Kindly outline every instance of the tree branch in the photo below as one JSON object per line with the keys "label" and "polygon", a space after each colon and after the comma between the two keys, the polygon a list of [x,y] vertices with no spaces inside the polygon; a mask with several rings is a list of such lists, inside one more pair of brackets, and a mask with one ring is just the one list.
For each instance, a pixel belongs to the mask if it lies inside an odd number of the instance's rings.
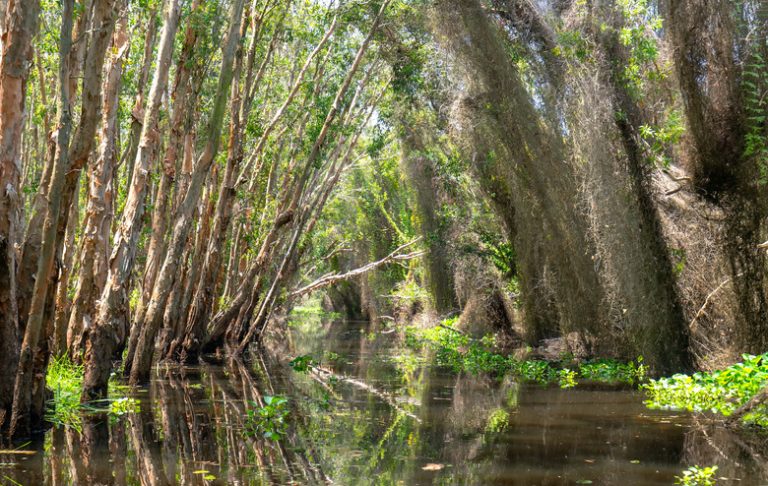
{"label": "tree branch", "polygon": [[363,266],[342,274],[329,275],[324,276],[301,288],[293,291],[289,294],[291,298],[298,297],[314,291],[354,277],[360,275],[364,274],[390,262],[408,260],[422,256],[426,252],[422,251],[417,251],[406,254],[399,254],[402,250],[413,245],[422,239],[418,238],[396,248],[392,253],[377,261],[369,263]]}

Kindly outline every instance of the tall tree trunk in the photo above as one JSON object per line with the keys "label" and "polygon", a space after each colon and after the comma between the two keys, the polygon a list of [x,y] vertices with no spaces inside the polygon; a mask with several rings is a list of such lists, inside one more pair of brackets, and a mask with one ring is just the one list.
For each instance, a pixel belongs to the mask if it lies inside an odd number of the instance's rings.
{"label": "tall tree trunk", "polygon": [[167,85],[174,41],[180,14],[179,0],[169,0],[161,37],[155,73],[142,128],[142,133],[127,200],[117,231],[113,239],[113,248],[109,261],[109,271],[105,288],[102,294],[96,321],[86,340],[85,372],[82,399],[86,401],[93,398],[106,396],[109,375],[111,370],[111,357],[127,327],[128,289],[139,237],[141,233],[150,168],[159,143],[159,135],[157,129],[161,99]]}
{"label": "tall tree trunk", "polygon": [[78,276],[66,338],[66,345],[71,356],[77,356],[84,351],[83,335],[91,326],[95,318],[94,313],[97,307],[97,302],[104,288],[108,271],[108,262],[114,192],[113,181],[115,166],[117,161],[116,152],[117,121],[119,93],[122,82],[123,67],[130,45],[130,39],[127,29],[127,13],[123,12],[118,29],[113,38],[113,54],[106,72],[107,76],[104,82],[104,104],[97,162],[89,167],[89,186],[85,217]]}
{"label": "tall tree trunk", "polygon": [[[232,87],[230,113],[230,122],[228,156],[224,174],[221,181],[210,238],[208,242],[197,288],[189,311],[183,315],[187,316],[183,339],[191,339],[198,345],[202,342],[204,327],[214,306],[214,297],[218,283],[223,253],[226,247],[226,235],[230,224],[235,197],[235,178],[244,157],[243,148],[245,134],[243,128],[250,112],[253,97],[248,93],[253,93],[255,56],[258,43],[258,26],[254,25],[254,31],[246,63],[246,80],[241,90],[238,77],[241,70],[242,45],[236,56],[238,60],[235,69],[235,77]],[[245,35],[247,15],[241,30],[241,38]],[[183,359],[195,358],[184,353]]]}
{"label": "tall tree trunk", "polygon": [[34,426],[42,421],[44,410],[33,406],[32,397],[36,387],[45,385],[44,377],[45,362],[42,367],[42,377],[36,375],[33,365],[38,343],[43,326],[43,317],[50,277],[53,270],[56,232],[66,174],[69,164],[69,144],[72,123],[69,94],[69,56],[72,46],[73,0],[63,0],[63,5],[60,49],[60,69],[59,74],[60,88],[58,108],[58,130],[56,155],[47,197],[48,201],[46,214],[43,227],[43,235],[29,314],[20,353],[13,394],[13,408],[10,427],[11,435],[28,434]]}
{"label": "tall tree trunk", "polygon": [[189,188],[177,212],[167,254],[156,281],[152,296],[141,326],[141,334],[134,354],[130,377],[130,383],[135,384],[147,380],[151,368],[156,335],[161,325],[166,301],[180,264],[180,258],[192,224],[192,214],[199,200],[203,186],[215,157],[218,152],[223,121],[230,89],[234,74],[234,58],[240,39],[240,20],[243,14],[244,0],[234,0],[229,21],[229,30],[223,51],[221,72],[215,100],[207,131],[208,139],[194,169]]}
{"label": "tall tree trunk", "polygon": [[409,178],[409,185],[415,190],[418,213],[420,217],[419,226],[428,251],[426,258],[427,283],[434,302],[435,310],[442,315],[458,308],[450,257],[448,250],[448,239],[446,221],[442,220],[439,211],[440,205],[437,199],[440,190],[436,187],[435,164],[431,159],[421,138],[424,134],[422,128],[409,123],[408,128],[403,130],[405,134],[401,139],[403,153],[402,162]]}
{"label": "tall tree trunk", "polygon": [[[65,209],[57,223],[55,259],[60,262],[69,213],[68,209],[72,203],[80,176],[81,169],[87,161],[92,151],[97,126],[100,119],[101,103],[101,83],[104,59],[114,25],[114,0],[94,0],[92,10],[88,5],[82,13],[77,25],[77,49],[70,53],[68,63],[70,70],[67,74],[70,92],[70,104],[73,104],[78,81],[82,78],[82,91],[79,122],[68,151],[70,162],[62,192],[62,205]],[[18,271],[19,284],[25,291],[25,295],[20,295],[19,308],[20,315],[23,320],[31,307],[27,295],[32,295],[34,270],[44,243],[40,231],[46,212],[46,185],[41,185],[42,195],[35,206],[32,218],[28,225],[22,255],[21,267]],[[52,292],[47,306],[52,308],[54,296]],[[82,75],[80,68],[83,64]]]}
{"label": "tall tree trunk", "polygon": [[186,29],[184,42],[177,66],[172,96],[173,104],[169,139],[163,164],[152,216],[152,229],[150,234],[142,288],[141,308],[137,313],[137,321],[140,322],[150,298],[159,267],[162,263],[166,250],[166,239],[168,220],[172,213],[173,188],[176,182],[176,175],[179,164],[179,155],[183,149],[185,130],[189,123],[189,119],[194,116],[196,105],[192,102],[193,86],[199,84],[199,79],[200,71],[190,69],[198,37],[196,11],[201,5],[199,0],[195,0],[191,7],[190,19]]}
{"label": "tall tree trunk", "polygon": [[[299,241],[310,215],[308,209],[309,205],[299,207],[305,195],[305,191],[313,169],[318,161],[324,148],[331,127],[338,118],[345,119],[346,112],[341,105],[358,70],[373,38],[377,32],[384,14],[390,2],[386,0],[381,5],[366,37],[358,48],[354,59],[335,95],[334,100],[326,115],[323,123],[305,161],[296,168],[296,173],[291,175],[294,182],[285,189],[281,206],[283,210],[276,220],[271,232],[274,232],[283,224],[291,223],[290,241],[284,243],[284,254],[281,262],[277,264],[277,271],[266,294],[262,298],[255,319],[251,320],[252,307],[247,307],[245,315],[239,315],[236,326],[247,330],[241,340],[233,345],[233,349],[237,355],[241,354],[254,339],[260,339],[265,329],[282,285],[286,270],[293,259],[297,250]],[[255,305],[255,292],[250,302]]]}
{"label": "tall tree trunk", "polygon": [[20,243],[21,229],[20,213],[22,201],[19,183],[21,170],[19,149],[21,144],[27,81],[33,53],[31,40],[36,33],[39,13],[39,0],[5,0],[4,8],[0,13],[2,20],[0,35],[2,42],[0,56],[0,429],[4,429],[12,407],[13,385],[19,356],[19,339],[16,274],[17,251],[15,246]]}
{"label": "tall tree trunk", "polygon": [[514,187],[530,195],[541,210],[537,239],[547,244],[546,251],[552,258],[547,260],[552,266],[554,286],[559,310],[561,332],[579,331],[598,341],[605,336],[600,326],[608,321],[604,304],[605,296],[593,258],[595,247],[588,237],[589,222],[581,208],[575,171],[567,162],[567,149],[559,132],[543,123],[515,67],[509,60],[501,34],[477,1],[456,0],[441,2],[433,11],[440,16],[440,25],[450,25],[446,32],[435,32],[466,64],[465,80],[469,91],[477,94],[477,105],[484,107],[483,116],[489,120],[488,126],[494,131],[493,138],[504,144],[511,164]]}
{"label": "tall tree trunk", "polygon": [[55,295],[53,301],[49,299],[49,305],[52,305],[54,317],[53,330],[50,345],[52,355],[58,356],[66,353],[66,336],[71,308],[69,297],[70,272],[74,264],[79,245],[76,245],[76,234],[78,230],[80,206],[79,195],[79,186],[75,193],[75,199],[69,209],[69,220],[66,233],[58,281],[55,288]]}
{"label": "tall tree trunk", "polygon": [[148,81],[152,63],[154,46],[157,33],[157,19],[156,10],[153,9],[148,12],[148,23],[145,37],[143,59],[138,81],[136,94],[134,104],[131,111],[132,120],[130,134],[126,149],[120,162],[127,161],[126,171],[127,179],[126,186],[131,188],[136,158],[139,148],[145,111],[144,101],[146,85]]}

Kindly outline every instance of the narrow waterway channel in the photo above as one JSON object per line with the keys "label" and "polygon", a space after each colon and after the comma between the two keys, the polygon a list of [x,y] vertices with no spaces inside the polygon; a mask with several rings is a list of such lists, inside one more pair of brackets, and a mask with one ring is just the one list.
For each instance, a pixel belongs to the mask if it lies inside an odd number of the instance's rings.
{"label": "narrow waterway channel", "polygon": [[[620,485],[673,484],[676,476],[689,465],[718,465],[718,484],[766,484],[768,478],[766,438],[735,433],[687,414],[646,409],[641,391],[585,384],[569,389],[459,374],[428,364],[430,360],[393,350],[394,336],[380,335],[374,339],[363,323],[332,322],[310,332],[311,326],[293,326],[289,344],[294,356],[312,355],[320,369],[297,371],[287,364],[289,360],[259,357],[250,362],[221,362],[194,367],[157,367],[149,388],[128,393],[139,403],[122,414],[85,413],[73,427],[54,427],[36,442],[20,444],[15,451],[0,453],[0,484],[46,485],[93,484],[144,485],[189,484],[269,484],[416,485],[441,484],[529,485],[612,484]],[[276,441],[248,433],[249,412],[272,396],[287,397],[287,429]]]}

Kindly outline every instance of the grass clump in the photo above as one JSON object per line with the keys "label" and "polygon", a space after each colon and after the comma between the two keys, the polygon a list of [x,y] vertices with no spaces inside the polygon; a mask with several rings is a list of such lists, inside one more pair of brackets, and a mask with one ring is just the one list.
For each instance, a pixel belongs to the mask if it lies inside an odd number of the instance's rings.
{"label": "grass clump", "polygon": [[110,395],[109,399],[84,404],[80,402],[84,375],[84,366],[71,360],[67,355],[57,357],[53,357],[48,366],[46,377],[46,385],[53,391],[53,396],[47,403],[46,419],[54,425],[72,428],[79,431],[82,429],[82,413],[107,413],[111,419],[118,419],[128,413],[139,411],[139,400],[124,396],[114,391],[122,388],[110,379],[109,383]]}
{"label": "grass clump", "polygon": [[[768,385],[768,353],[760,355],[742,355],[743,361],[723,369],[709,373],[701,372],[690,375],[680,374],[649,381],[644,387],[648,395],[647,406],[651,408],[682,410],[693,412],[711,412],[728,416]],[[768,426],[768,407],[763,406],[746,415],[743,421],[765,427]]]}
{"label": "grass clump", "polygon": [[46,384],[53,392],[53,397],[49,404],[46,419],[56,425],[68,426],[80,430],[81,426],[81,419],[80,415],[81,407],[80,400],[84,371],[83,365],[72,362],[67,356],[53,357],[49,364],[46,379]]}

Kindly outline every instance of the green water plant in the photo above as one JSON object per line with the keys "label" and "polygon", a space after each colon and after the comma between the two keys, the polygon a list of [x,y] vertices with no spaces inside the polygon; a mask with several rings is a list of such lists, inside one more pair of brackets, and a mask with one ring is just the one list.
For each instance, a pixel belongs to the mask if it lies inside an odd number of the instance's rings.
{"label": "green water plant", "polygon": [[115,417],[119,417],[129,413],[135,413],[140,411],[140,402],[136,399],[128,397],[122,397],[110,402],[109,407],[109,415]]}
{"label": "green water plant", "polygon": [[71,427],[77,430],[81,427],[80,413],[81,409],[80,400],[84,370],[83,366],[74,362],[66,356],[53,357],[48,366],[48,371],[46,377],[46,383],[53,393],[53,397],[48,403],[46,419],[56,425]]}
{"label": "green water plant", "polygon": [[694,465],[683,471],[681,476],[675,476],[675,484],[686,486],[714,486],[716,483],[715,475],[718,469],[717,465],[708,467],[702,467]]}
{"label": "green water plant", "polygon": [[307,373],[310,369],[316,363],[311,355],[301,355],[293,359],[289,362],[289,366],[295,371],[301,373]]}
{"label": "green water plant", "polygon": [[107,413],[111,419],[118,419],[128,413],[139,411],[139,400],[122,395],[128,388],[120,386],[112,377],[109,382],[110,398],[84,404],[80,402],[84,375],[84,365],[74,362],[69,356],[63,355],[54,358],[49,363],[46,378],[46,386],[52,390],[53,395],[47,404],[46,419],[55,425],[72,428],[79,431],[82,425],[82,413]]}
{"label": "green water plant", "polygon": [[[710,412],[729,416],[768,385],[768,353],[760,355],[742,355],[743,361],[712,373],[700,372],[691,375],[679,374],[650,381],[643,386],[648,396],[646,403],[649,408],[683,410],[694,412]],[[743,421],[765,427],[768,426],[768,407],[762,406],[754,409],[743,417]]]}
{"label": "green water plant", "polygon": [[486,433],[499,433],[505,431],[509,427],[510,413],[503,408],[498,408],[490,413],[485,429]]}
{"label": "green water plant", "polygon": [[417,350],[426,348],[434,352],[434,360],[437,365],[449,368],[456,372],[466,372],[472,374],[487,374],[499,377],[506,375],[518,376],[522,381],[544,384],[557,384],[564,389],[576,386],[580,380],[607,383],[622,383],[632,385],[637,385],[646,379],[647,369],[641,356],[637,360],[625,363],[609,359],[596,359],[578,363],[571,359],[566,359],[557,362],[538,359],[521,360],[495,351],[493,338],[489,336],[479,339],[474,339],[454,327],[455,319],[445,321],[431,328],[405,327],[405,345]]}
{"label": "green water plant", "polygon": [[245,434],[251,436],[260,436],[272,440],[279,440],[286,434],[288,425],[287,420],[289,413],[287,406],[288,400],[285,396],[277,396],[264,396],[263,405],[253,402],[251,403],[253,408],[248,409],[245,422]]}
{"label": "green water plant", "polygon": [[625,363],[615,360],[602,358],[583,362],[578,364],[578,373],[580,377],[586,380],[601,382],[617,382],[626,383],[632,385],[641,383],[647,378],[647,367],[643,362],[643,357],[641,356],[635,360]]}
{"label": "green water plant", "polygon": [[573,387],[577,385],[576,376],[578,375],[575,371],[565,368],[558,371],[558,383],[561,388],[565,389]]}

